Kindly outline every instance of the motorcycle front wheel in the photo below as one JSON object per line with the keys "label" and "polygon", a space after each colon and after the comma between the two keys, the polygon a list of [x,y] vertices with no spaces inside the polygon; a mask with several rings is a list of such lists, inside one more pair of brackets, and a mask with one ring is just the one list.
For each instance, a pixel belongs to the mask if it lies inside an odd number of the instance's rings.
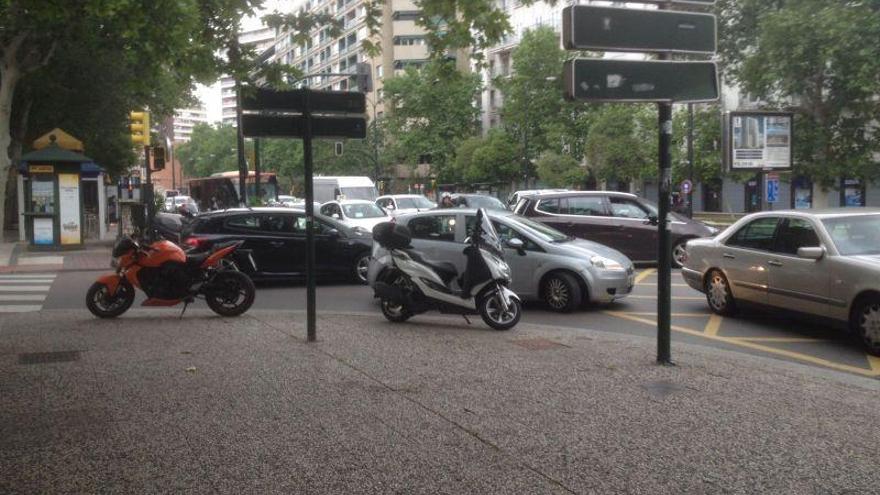
{"label": "motorcycle front wheel", "polygon": [[497,291],[493,291],[481,300],[479,307],[481,317],[487,325],[496,330],[508,330],[512,328],[517,324],[521,317],[522,311],[520,302],[515,299],[511,299],[506,310],[504,308],[500,298],[502,297],[501,293]]}
{"label": "motorcycle front wheel", "polygon": [[224,271],[217,274],[205,290],[206,301],[209,307],[220,316],[229,317],[239,316],[247,311],[254,302],[256,289],[252,280],[242,272],[234,271]]}
{"label": "motorcycle front wheel", "polygon": [[120,316],[130,308],[134,301],[135,297],[135,289],[126,281],[122,281],[118,286],[115,294],[110,297],[108,286],[100,282],[94,282],[87,292],[86,299],[86,304],[91,313],[100,318],[114,318]]}

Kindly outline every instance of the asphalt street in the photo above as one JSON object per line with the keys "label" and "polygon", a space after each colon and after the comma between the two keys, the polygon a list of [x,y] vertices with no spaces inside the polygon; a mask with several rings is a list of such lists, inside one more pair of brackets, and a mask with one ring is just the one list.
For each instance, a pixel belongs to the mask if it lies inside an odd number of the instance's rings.
{"label": "asphalt street", "polygon": [[[865,354],[856,342],[846,335],[842,330],[780,315],[747,310],[735,317],[723,318],[710,313],[703,294],[688,288],[676,271],[673,275],[673,360],[675,356],[675,342],[683,342],[704,345],[796,362],[869,377],[880,377],[880,359]],[[526,304],[523,322],[567,328],[579,328],[629,334],[656,335],[656,299],[657,281],[655,269],[647,268],[638,272],[636,288],[630,296],[610,306],[586,308],[569,314],[560,314],[546,310],[540,303]],[[320,285],[317,294],[319,310],[370,314],[382,318],[370,289],[365,286],[337,283]],[[86,290],[97,276],[98,272],[61,272],[55,277],[48,295],[42,303],[42,309],[85,309],[83,299]],[[305,286],[301,283],[258,283],[258,293],[254,308],[261,310],[305,310]],[[483,325],[477,316],[471,319],[472,325]],[[450,316],[465,325],[464,319]],[[197,302],[196,307],[203,307],[203,303]]]}

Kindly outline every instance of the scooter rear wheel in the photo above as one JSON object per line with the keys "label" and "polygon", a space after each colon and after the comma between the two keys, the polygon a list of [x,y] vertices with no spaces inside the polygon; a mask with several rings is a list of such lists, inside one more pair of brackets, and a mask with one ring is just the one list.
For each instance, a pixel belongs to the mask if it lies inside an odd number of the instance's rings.
{"label": "scooter rear wheel", "polygon": [[91,313],[100,318],[114,318],[120,316],[130,308],[134,301],[135,297],[135,292],[133,287],[126,281],[121,281],[114,296],[109,296],[109,289],[106,284],[99,282],[94,282],[89,289],[86,296],[86,304]]}
{"label": "scooter rear wheel", "polygon": [[522,314],[522,310],[520,302],[515,299],[510,300],[506,312],[498,298],[503,297],[497,292],[493,292],[486,295],[480,302],[479,308],[481,317],[487,325],[496,330],[508,330],[514,327],[520,319]]}

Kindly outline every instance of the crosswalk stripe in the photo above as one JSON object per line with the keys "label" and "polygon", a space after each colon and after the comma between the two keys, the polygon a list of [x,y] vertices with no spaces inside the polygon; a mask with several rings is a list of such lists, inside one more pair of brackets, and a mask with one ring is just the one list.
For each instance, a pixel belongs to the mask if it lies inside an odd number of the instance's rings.
{"label": "crosswalk stripe", "polygon": [[26,279],[8,280],[4,280],[0,279],[0,285],[11,284],[39,284],[46,283],[51,284],[55,279],[47,279],[43,278],[41,279]]}
{"label": "crosswalk stripe", "polygon": [[47,294],[41,295],[33,295],[11,294],[0,294],[0,302],[19,301],[43,301],[47,298]]}
{"label": "crosswalk stripe", "polygon": [[0,305],[0,313],[8,313],[29,312],[33,312],[38,311],[42,309],[42,305]]}
{"label": "crosswalk stripe", "polygon": [[46,285],[41,285],[39,286],[0,286],[0,291],[5,292],[48,292],[52,286]]}
{"label": "crosswalk stripe", "polygon": [[33,274],[6,274],[0,275],[0,280],[32,279],[49,278],[55,279],[56,274],[52,273],[35,273]]}

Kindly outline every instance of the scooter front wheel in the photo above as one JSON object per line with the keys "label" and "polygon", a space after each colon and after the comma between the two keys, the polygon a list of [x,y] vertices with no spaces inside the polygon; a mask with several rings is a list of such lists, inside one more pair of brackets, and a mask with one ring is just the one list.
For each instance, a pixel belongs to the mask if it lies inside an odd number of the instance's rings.
{"label": "scooter front wheel", "polygon": [[115,294],[111,296],[107,285],[100,282],[94,282],[89,289],[86,296],[86,304],[91,313],[100,318],[114,318],[119,316],[128,310],[134,302],[135,296],[134,288],[127,282],[123,281],[118,286]]}
{"label": "scooter front wheel", "polygon": [[405,306],[382,298],[380,304],[383,315],[390,321],[396,323],[401,323],[407,321],[412,316],[413,316],[411,312],[407,310]]}
{"label": "scooter front wheel", "polygon": [[480,314],[483,320],[487,325],[496,330],[508,330],[512,328],[517,324],[521,317],[522,311],[521,305],[518,300],[511,298],[505,310],[500,298],[503,297],[499,292],[494,292],[487,295],[480,303]]}

